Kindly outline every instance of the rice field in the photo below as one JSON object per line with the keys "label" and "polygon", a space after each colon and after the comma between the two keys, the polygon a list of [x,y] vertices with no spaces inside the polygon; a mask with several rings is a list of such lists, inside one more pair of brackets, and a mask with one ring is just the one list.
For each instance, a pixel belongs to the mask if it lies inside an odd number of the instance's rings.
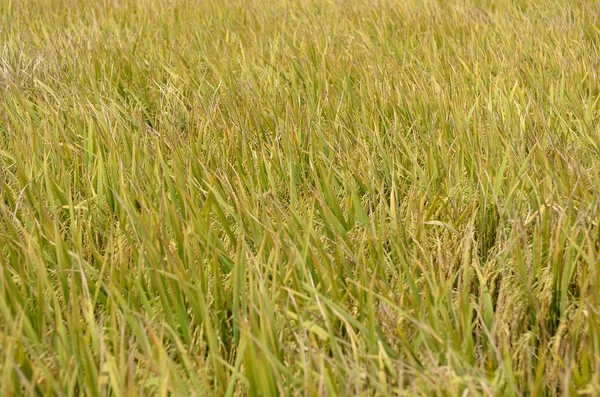
{"label": "rice field", "polygon": [[600,395],[600,2],[591,0],[0,0],[0,395],[49,396],[491,396]]}

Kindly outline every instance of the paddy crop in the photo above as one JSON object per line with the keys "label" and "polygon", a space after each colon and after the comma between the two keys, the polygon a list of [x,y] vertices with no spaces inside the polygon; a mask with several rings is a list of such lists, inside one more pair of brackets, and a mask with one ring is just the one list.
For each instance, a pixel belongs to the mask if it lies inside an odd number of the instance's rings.
{"label": "paddy crop", "polygon": [[0,395],[78,395],[101,396],[168,395],[307,395],[596,395],[600,394],[600,6],[595,0],[220,0],[0,0]]}

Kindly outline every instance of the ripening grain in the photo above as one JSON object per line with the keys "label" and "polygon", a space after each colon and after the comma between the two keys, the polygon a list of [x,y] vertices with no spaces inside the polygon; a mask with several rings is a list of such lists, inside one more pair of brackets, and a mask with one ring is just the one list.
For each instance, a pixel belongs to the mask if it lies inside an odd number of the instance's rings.
{"label": "ripening grain", "polygon": [[222,395],[276,396],[433,395],[600,395],[600,3],[587,0],[0,0],[0,394],[49,396]]}

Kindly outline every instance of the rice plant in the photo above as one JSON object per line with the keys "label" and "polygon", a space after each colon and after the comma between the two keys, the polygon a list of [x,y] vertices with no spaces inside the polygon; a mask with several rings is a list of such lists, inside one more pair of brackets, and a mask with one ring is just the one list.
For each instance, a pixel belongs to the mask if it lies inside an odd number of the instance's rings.
{"label": "rice plant", "polygon": [[589,0],[0,0],[0,394],[46,396],[210,396],[356,396],[599,395],[600,387],[600,3]]}

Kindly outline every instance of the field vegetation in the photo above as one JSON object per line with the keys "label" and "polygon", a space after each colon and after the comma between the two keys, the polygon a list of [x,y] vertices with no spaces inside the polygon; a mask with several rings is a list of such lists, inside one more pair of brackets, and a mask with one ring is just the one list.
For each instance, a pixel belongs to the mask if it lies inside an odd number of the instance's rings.
{"label": "field vegetation", "polygon": [[600,3],[586,0],[0,0],[0,394],[9,396],[276,395],[430,395],[451,396],[600,395]]}

